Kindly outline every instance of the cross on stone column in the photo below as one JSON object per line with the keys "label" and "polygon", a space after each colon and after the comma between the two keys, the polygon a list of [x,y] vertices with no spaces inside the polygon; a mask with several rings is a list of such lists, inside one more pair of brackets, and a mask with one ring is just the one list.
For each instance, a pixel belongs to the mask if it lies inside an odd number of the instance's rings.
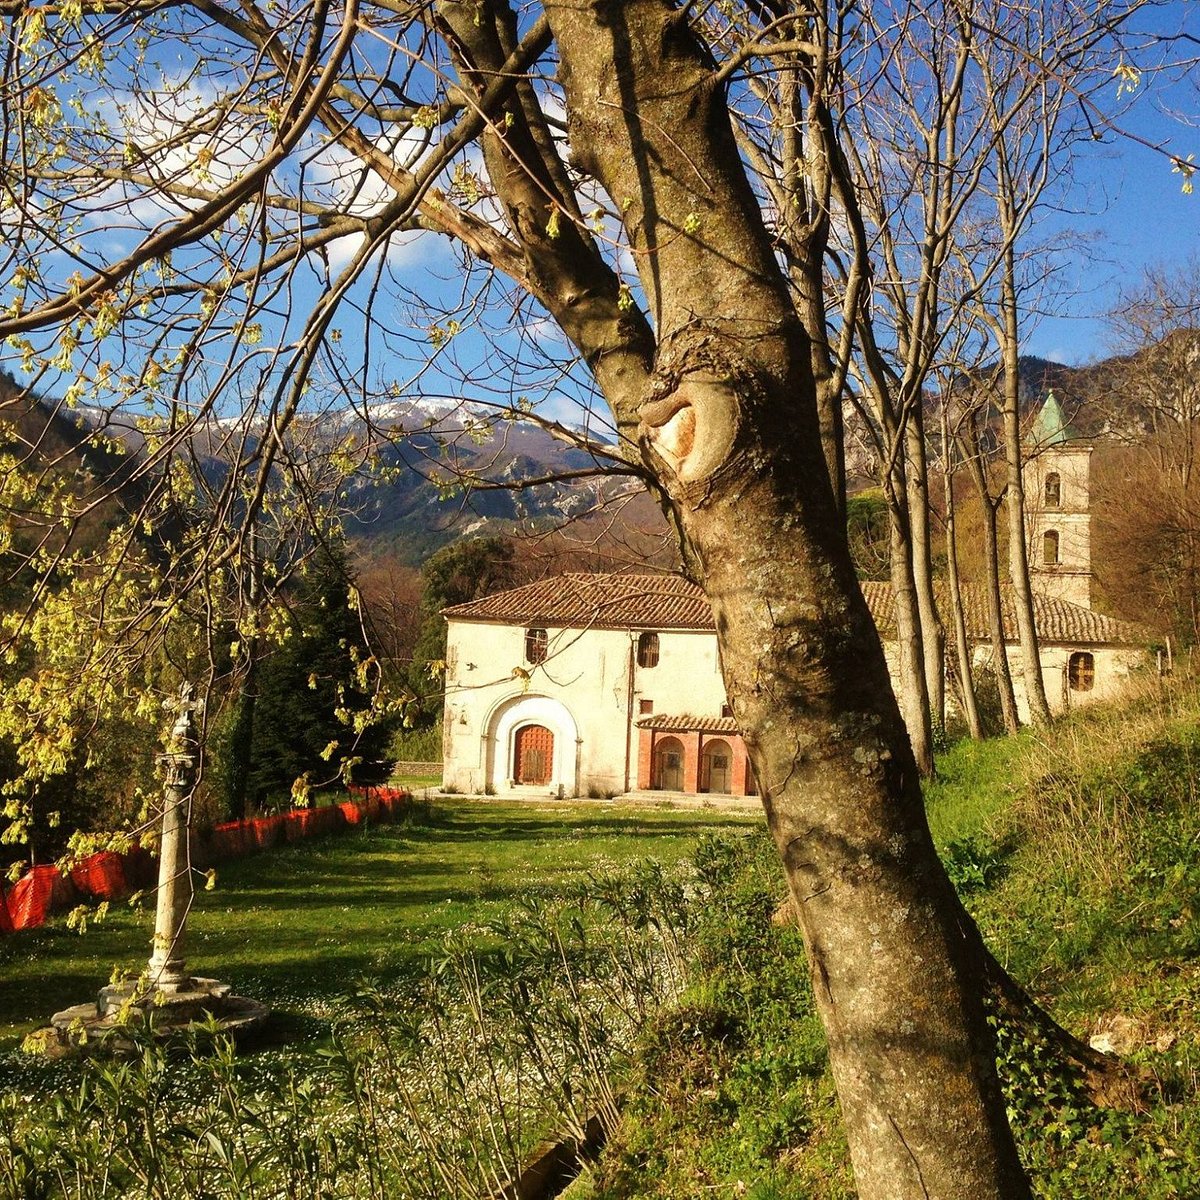
{"label": "cross on stone column", "polygon": [[202,1021],[236,1037],[247,1036],[262,1026],[270,1014],[266,1006],[250,998],[234,995],[230,984],[189,975],[183,956],[184,931],[193,896],[189,843],[190,797],[195,784],[200,752],[192,714],[202,706],[187,683],[171,706],[177,713],[165,754],[158,759],[165,767],[164,800],[155,929],[146,987],[141,979],[102,986],[96,1002],[76,1005],[54,1014],[43,1045],[47,1054],[65,1053],[83,1045],[125,1052],[134,1045],[129,1036],[130,1021],[143,1020],[155,1037],[169,1037]]}
{"label": "cross on stone column", "polygon": [[189,825],[188,801],[195,783],[198,752],[193,713],[202,707],[190,683],[184,683],[174,706],[177,714],[168,745],[168,752],[158,757],[165,769],[164,802],[155,928],[149,965],[150,989],[169,994],[188,990],[192,984],[183,957],[184,930],[193,895],[188,833]]}

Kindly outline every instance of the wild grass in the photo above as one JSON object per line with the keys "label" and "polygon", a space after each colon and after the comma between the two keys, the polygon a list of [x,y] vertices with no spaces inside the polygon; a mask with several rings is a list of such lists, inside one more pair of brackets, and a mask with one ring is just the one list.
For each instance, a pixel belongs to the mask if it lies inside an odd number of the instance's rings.
{"label": "wild grass", "polygon": [[686,968],[693,901],[678,870],[645,863],[580,880],[561,901],[529,900],[492,926],[499,953],[457,939],[405,986],[363,987],[336,1007],[331,1043],[309,1059],[266,1055],[241,1061],[208,1030],[182,1055],[151,1045],[133,1062],[86,1061],[59,1098],[0,1094],[0,1195],[103,1200],[115,1195],[171,1200],[263,1198],[327,1200],[492,1200],[508,1191],[535,1143],[546,1134],[580,1137],[595,1121],[614,1128],[618,1103],[612,1080],[631,1053],[636,1032],[680,989]]}
{"label": "wild grass", "polygon": [[[667,1200],[714,1194],[769,1200],[850,1200],[853,1182],[798,933],[771,920],[781,889],[777,859],[765,834],[701,840],[692,866],[647,876],[627,863],[651,845],[677,860],[717,814],[640,811],[618,830],[611,809],[517,810],[484,803],[432,830],[396,831],[411,844],[400,857],[412,888],[439,881],[390,936],[369,930],[386,912],[371,894],[381,878],[324,876],[335,910],[344,883],[368,927],[348,928],[359,962],[382,970],[386,983],[328,1011],[319,1047],[329,1071],[266,1068],[202,1093],[194,1121],[218,1140],[177,1139],[173,1171],[202,1165],[213,1196],[241,1195],[237,1172],[272,1171],[298,1196],[411,1196],[488,1196],[555,1109],[576,1129],[585,1111],[602,1110],[613,1124],[608,1150],[571,1188],[570,1200]],[[1138,1111],[1093,1108],[1069,1067],[1006,1032],[998,1048],[1013,1124],[1038,1197],[1050,1200],[1175,1200],[1200,1196],[1200,861],[1200,691],[1184,681],[1148,691],[1126,707],[1081,712],[1048,732],[953,748],[928,796],[932,826],[951,872],[999,959],[1069,1028],[1082,1037],[1106,1030],[1147,1081],[1146,1104]],[[83,1114],[45,1109],[25,1138],[41,1164],[62,1165],[61,1144],[79,1159],[113,1128],[95,1106]],[[365,841],[335,869],[360,873],[381,853],[381,873],[397,872],[385,844]],[[270,887],[292,899],[255,945],[262,956],[299,906],[282,875]],[[572,851],[601,848],[617,872],[599,884]],[[121,1096],[150,1096],[157,1066],[149,1061]],[[440,940],[443,950],[430,972],[403,968]],[[226,1080],[218,1061],[201,1056],[194,1072]],[[443,841],[436,864],[423,854],[422,839]],[[447,946],[444,934],[457,924],[466,947]],[[136,1103],[121,1109],[133,1145]],[[330,1004],[329,974],[311,993]],[[263,1149],[284,1139],[289,1155]],[[325,907],[324,919],[354,920]]]}
{"label": "wild grass", "polygon": [[[495,940],[486,925],[532,898],[560,897],[594,873],[650,857],[668,865],[688,857],[704,832],[755,822],[714,812],[440,801],[408,825],[388,825],[281,848],[219,867],[216,891],[197,891],[184,951],[191,970],[230,982],[236,991],[263,1000],[279,1012],[275,1025],[280,1041],[319,1035],[328,1028],[333,1001],[363,975],[387,982],[411,976],[449,933],[486,943]],[[109,917],[80,936],[55,919],[45,927],[0,939],[0,1050],[11,1049],[55,1011],[93,997],[117,966],[139,970],[149,952],[154,912],[114,905]]]}
{"label": "wild grass", "polygon": [[936,844],[940,847],[988,834],[996,818],[1010,807],[1021,792],[1023,764],[1028,757],[1033,740],[1032,731],[1025,729],[1015,737],[999,737],[975,743],[965,738],[956,742],[937,758],[937,777],[924,785],[927,815]]}
{"label": "wild grass", "polygon": [[[1050,1200],[1182,1200],[1200,1195],[1200,812],[1195,795],[1200,764],[1200,690],[1187,680],[1149,687],[1125,706],[1086,709],[1048,731],[979,744],[960,743],[939,760],[939,780],[927,790],[931,825],[952,876],[1001,961],[1070,1029],[1084,1039],[1104,1031],[1148,1082],[1141,1111],[1094,1108],[1073,1071],[1042,1048],[1005,1031],[998,1049],[1011,1117],[1037,1196]],[[797,948],[764,914],[778,893],[768,846],[757,865],[744,863],[729,875],[724,900],[701,931],[692,986],[675,1014],[658,1017],[646,1034],[640,1086],[608,1156],[569,1192],[571,1200],[662,1200],[711,1194],[778,1200],[853,1196],[840,1123]]]}

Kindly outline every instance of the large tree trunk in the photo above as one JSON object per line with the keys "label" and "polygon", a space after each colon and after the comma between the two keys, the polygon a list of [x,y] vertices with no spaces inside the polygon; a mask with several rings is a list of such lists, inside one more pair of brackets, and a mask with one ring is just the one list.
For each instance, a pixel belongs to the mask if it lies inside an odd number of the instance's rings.
{"label": "large tree trunk", "polygon": [[[752,755],[771,829],[783,858],[809,952],[817,1002],[826,1028],[860,1193],[864,1200],[1018,1198],[1030,1195],[1005,1118],[982,996],[978,935],[958,905],[929,838],[913,755],[893,697],[879,640],[855,579],[821,447],[809,350],[738,159],[722,96],[684,15],[655,0],[548,6],[567,96],[576,165],[597,177],[622,213],[657,332],[655,368],[638,404],[643,451],[684,533],[689,568],[712,601],[729,695]],[[609,393],[618,410],[632,398]]]}

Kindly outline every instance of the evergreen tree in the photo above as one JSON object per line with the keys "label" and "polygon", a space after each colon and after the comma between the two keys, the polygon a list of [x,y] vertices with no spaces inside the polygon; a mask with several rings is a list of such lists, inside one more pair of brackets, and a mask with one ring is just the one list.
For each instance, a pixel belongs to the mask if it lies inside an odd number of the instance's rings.
{"label": "evergreen tree", "polygon": [[288,613],[289,633],[285,641],[260,663],[258,667],[246,791],[248,805],[259,808],[290,792],[296,779],[306,776],[315,783],[336,778],[339,763],[347,758],[361,758],[368,773],[381,757],[387,730],[370,726],[359,736],[345,717],[364,710],[370,700],[355,680],[355,663],[366,655],[360,623],[351,602],[352,577],[343,547],[335,547],[315,558],[302,577]]}

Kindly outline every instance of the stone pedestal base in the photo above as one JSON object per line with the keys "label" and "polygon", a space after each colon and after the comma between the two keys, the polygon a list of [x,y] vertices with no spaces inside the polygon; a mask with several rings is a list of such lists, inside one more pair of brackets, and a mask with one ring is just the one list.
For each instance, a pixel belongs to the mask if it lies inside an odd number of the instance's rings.
{"label": "stone pedestal base", "polygon": [[26,1040],[32,1050],[55,1057],[76,1051],[120,1054],[135,1048],[133,1029],[148,1030],[155,1039],[165,1039],[215,1021],[217,1031],[239,1038],[261,1029],[271,1011],[264,1005],[248,998],[231,995],[231,986],[212,979],[191,978],[181,981],[173,992],[154,991],[144,996],[137,993],[133,984],[110,985],[101,989],[97,1002],[76,1005],[52,1015],[50,1027]]}

